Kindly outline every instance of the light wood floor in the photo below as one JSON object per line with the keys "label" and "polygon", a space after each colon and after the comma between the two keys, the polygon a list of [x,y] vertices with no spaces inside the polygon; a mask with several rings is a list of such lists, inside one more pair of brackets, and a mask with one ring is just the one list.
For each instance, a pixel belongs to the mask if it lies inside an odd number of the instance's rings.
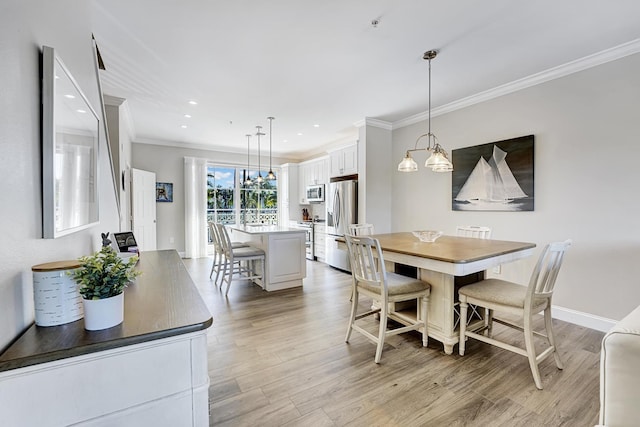
{"label": "light wood floor", "polygon": [[[350,276],[318,262],[307,262],[307,277],[302,288],[268,293],[245,281],[234,281],[227,299],[208,279],[210,259],[185,259],[185,263],[213,316],[213,325],[208,332],[209,348],[208,359],[211,384],[209,392],[211,425],[220,426],[578,426],[597,425],[599,405],[599,352],[602,333],[560,321],[553,321],[565,369],[558,371],[551,357],[542,363],[541,372],[544,390],[540,391],[535,388],[526,358],[470,339],[464,356],[444,354],[442,344],[431,338],[428,348],[421,348],[420,335],[412,333],[391,337],[385,345],[380,365],[374,363],[375,346],[355,331],[348,345],[344,340],[349,310]],[[514,342],[523,343],[517,333],[507,332],[496,324],[495,333],[514,338]]]}

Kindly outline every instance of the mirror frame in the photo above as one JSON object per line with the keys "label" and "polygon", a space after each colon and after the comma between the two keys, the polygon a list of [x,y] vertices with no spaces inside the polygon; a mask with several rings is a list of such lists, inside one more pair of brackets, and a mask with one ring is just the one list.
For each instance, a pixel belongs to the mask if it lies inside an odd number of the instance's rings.
{"label": "mirror frame", "polygon": [[[73,77],[53,48],[43,45],[42,58],[42,186],[43,210],[43,238],[58,238],[91,227],[99,222],[98,164],[99,154],[99,117]],[[67,155],[73,150],[73,155]]]}
{"label": "mirror frame", "polygon": [[99,57],[100,55],[97,42],[92,35],[92,42],[94,50],[94,58],[97,81],[100,103],[101,111],[103,119],[103,125],[107,151],[114,190],[119,220],[121,215],[120,206],[120,194],[118,182],[118,175],[116,172],[112,150],[110,136],[107,121],[107,116],[100,73],[100,62]]}

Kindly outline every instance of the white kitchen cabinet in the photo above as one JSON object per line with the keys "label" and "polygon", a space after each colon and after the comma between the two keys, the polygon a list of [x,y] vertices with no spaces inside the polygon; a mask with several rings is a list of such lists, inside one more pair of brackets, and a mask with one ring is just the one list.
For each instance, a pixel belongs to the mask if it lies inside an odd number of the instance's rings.
{"label": "white kitchen cabinet", "polygon": [[326,157],[316,159],[304,162],[299,164],[299,187],[298,191],[299,195],[299,203],[302,204],[310,204],[309,203],[306,197],[306,189],[307,185],[328,184],[328,161]]}
{"label": "white kitchen cabinet", "polygon": [[298,204],[310,204],[307,200],[306,195],[307,177],[309,173],[307,164],[303,163],[299,164],[298,187]]}
{"label": "white kitchen cabinet", "polygon": [[314,254],[317,260],[318,261],[325,262],[326,258],[326,251],[325,247],[326,243],[326,226],[323,224],[319,224],[317,222],[314,226]]}
{"label": "white kitchen cabinet", "polygon": [[[266,278],[254,279],[255,283],[259,285],[266,291],[273,291],[302,286],[303,280],[306,276],[306,250],[305,246],[306,236],[305,230],[286,226],[238,226],[230,226],[235,240],[247,243],[254,247],[264,250],[265,254],[265,274]],[[260,266],[256,266],[257,270],[260,271]]]}
{"label": "white kitchen cabinet", "polygon": [[329,156],[329,177],[337,177],[358,174],[357,155],[357,144],[355,144],[350,146],[331,152]]}

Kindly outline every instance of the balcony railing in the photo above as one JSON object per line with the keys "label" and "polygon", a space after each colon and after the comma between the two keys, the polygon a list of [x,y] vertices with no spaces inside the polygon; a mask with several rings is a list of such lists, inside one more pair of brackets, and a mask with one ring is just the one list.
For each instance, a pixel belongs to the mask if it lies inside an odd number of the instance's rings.
{"label": "balcony railing", "polygon": [[[240,213],[240,223],[251,224],[251,223],[276,224],[278,223],[278,217],[277,208],[273,208],[271,209],[249,209],[245,210]],[[226,224],[236,224],[236,212],[232,209],[227,210],[219,210],[215,211],[211,210],[207,210],[207,222],[216,222]],[[207,230],[208,236],[208,242],[212,243],[212,237]]]}

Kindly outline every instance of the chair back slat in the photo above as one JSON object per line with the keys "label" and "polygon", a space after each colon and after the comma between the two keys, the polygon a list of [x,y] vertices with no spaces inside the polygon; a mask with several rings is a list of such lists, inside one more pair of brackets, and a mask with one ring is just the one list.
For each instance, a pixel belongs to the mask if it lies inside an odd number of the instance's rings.
{"label": "chair back slat", "polygon": [[470,225],[468,226],[457,226],[456,231],[457,236],[464,237],[468,237],[484,239],[489,239],[491,236],[491,228],[487,227]]}
{"label": "chair back slat", "polygon": [[564,253],[572,243],[569,239],[563,242],[555,242],[547,245],[540,256],[532,274],[529,285],[528,299],[533,300],[533,296],[540,297],[551,297],[553,292],[558,274],[564,258]]}
{"label": "chair back slat", "polygon": [[224,224],[220,223],[216,223],[217,234],[222,250],[226,255],[230,255],[229,252],[232,247],[230,238],[228,233]]}
{"label": "chair back slat", "polygon": [[222,246],[219,237],[216,223],[212,222],[208,222],[210,233],[212,237],[214,246],[216,252],[219,253],[223,252]]}
{"label": "chair back slat", "polygon": [[377,239],[364,236],[359,236],[345,235],[352,268],[352,273],[356,281],[366,283],[380,288],[380,293],[386,301],[387,290],[386,279],[386,272],[379,243]]}

